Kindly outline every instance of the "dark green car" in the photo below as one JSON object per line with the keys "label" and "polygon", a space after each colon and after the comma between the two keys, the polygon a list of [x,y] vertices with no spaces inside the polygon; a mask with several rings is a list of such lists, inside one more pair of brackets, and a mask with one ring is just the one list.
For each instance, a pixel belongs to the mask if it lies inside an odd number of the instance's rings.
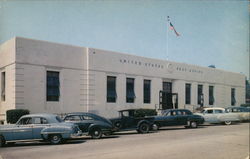
{"label": "dark green car", "polygon": [[[123,110],[119,111],[119,117],[110,119],[116,129],[116,131],[122,131],[137,130],[138,133],[147,133],[151,130],[156,130],[154,123],[154,119],[153,115],[156,115],[156,111],[153,109],[125,109],[127,110]],[[152,117],[147,117],[147,116],[151,116]]]}
{"label": "dark green car", "polygon": [[197,126],[204,123],[204,119],[203,117],[199,115],[195,115],[190,111],[186,109],[171,109],[163,111],[163,112],[161,116],[154,116],[154,121],[158,128],[166,126],[184,126],[187,128],[197,128]]}

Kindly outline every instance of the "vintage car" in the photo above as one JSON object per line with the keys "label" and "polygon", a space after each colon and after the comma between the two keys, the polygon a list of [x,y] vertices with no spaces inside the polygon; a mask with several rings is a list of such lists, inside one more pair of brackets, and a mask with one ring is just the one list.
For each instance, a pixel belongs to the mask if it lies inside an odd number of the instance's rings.
{"label": "vintage car", "polygon": [[210,124],[222,123],[226,125],[229,125],[233,123],[231,122],[239,122],[240,120],[239,115],[235,113],[227,113],[224,108],[217,107],[213,107],[211,108],[204,108],[201,113],[197,113],[195,114],[200,115],[204,117],[205,121],[205,123],[212,123]]}
{"label": "vintage car", "polygon": [[197,128],[198,125],[203,124],[204,120],[204,118],[203,117],[199,115],[195,115],[190,111],[186,109],[169,109],[162,112],[162,115],[154,117],[154,121],[158,128],[166,126],[180,126],[182,125],[186,127],[187,128]]}
{"label": "vintage car", "polygon": [[119,111],[119,117],[110,119],[116,129],[116,131],[122,131],[137,130],[138,133],[147,133],[151,130],[156,130],[154,123],[154,118],[152,117],[138,116],[139,112],[143,109],[125,109],[127,110],[123,110]]}
{"label": "vintage car", "polygon": [[6,142],[7,143],[14,143],[19,141],[38,140],[44,140],[48,141],[52,144],[58,144],[68,139],[75,138],[81,136],[81,131],[78,127],[77,125],[70,123],[65,123],[61,118],[56,115],[50,114],[32,114],[28,115],[25,115],[20,118],[17,122],[16,124],[0,126],[0,146],[4,146]]}
{"label": "vintage car", "polygon": [[66,114],[66,115],[63,120],[66,122],[69,122],[77,124],[81,130],[81,131],[87,135],[90,135],[92,138],[97,139],[101,138],[103,134],[107,136],[108,135],[112,134],[113,130],[114,132],[113,126],[111,121],[103,117],[99,116],[95,114],[83,112],[74,112],[76,113],[72,113]]}
{"label": "vintage car", "polygon": [[239,115],[240,121],[244,122],[245,121],[250,121],[250,108],[237,106],[231,106],[226,108],[226,112],[233,113],[235,113]]}

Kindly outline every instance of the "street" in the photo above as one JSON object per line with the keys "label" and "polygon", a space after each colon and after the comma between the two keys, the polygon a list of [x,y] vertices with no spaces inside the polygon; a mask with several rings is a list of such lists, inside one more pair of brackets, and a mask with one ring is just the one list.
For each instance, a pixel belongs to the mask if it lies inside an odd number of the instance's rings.
{"label": "street", "polygon": [[155,158],[160,159],[201,159],[246,159],[249,155],[249,123],[242,123],[238,124],[234,124],[229,126],[223,125],[209,125],[201,126],[196,129],[186,129],[183,127],[169,127],[163,128],[157,132],[145,134],[138,134],[134,131],[118,133],[116,135],[97,140],[94,140],[88,137],[84,137],[80,140],[73,140],[61,145],[51,145],[47,143],[38,142],[32,143],[18,143],[14,145],[7,145],[6,147],[0,148],[0,158],[7,159],[74,159],[78,158],[87,159],[127,159],[131,158],[140,159],[151,159]]}

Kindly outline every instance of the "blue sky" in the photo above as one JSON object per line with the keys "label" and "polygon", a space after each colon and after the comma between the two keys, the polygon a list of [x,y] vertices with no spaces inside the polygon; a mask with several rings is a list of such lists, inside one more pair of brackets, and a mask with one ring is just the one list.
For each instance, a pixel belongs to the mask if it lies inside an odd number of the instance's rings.
{"label": "blue sky", "polygon": [[[241,72],[249,77],[249,2],[245,0],[140,0],[73,0],[69,1],[63,0],[59,1],[53,0],[0,0],[0,44],[14,36],[18,36],[62,43],[90,47],[115,51],[153,58],[162,59],[168,59],[173,61],[205,66],[213,64],[220,69],[236,72]],[[177,37],[169,28],[166,16],[170,16],[172,23],[177,31],[181,36]]]}

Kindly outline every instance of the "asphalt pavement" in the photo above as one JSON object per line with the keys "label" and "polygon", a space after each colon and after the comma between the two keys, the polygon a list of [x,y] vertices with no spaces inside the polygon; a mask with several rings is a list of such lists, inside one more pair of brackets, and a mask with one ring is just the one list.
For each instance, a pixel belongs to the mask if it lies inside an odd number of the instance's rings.
{"label": "asphalt pavement", "polygon": [[131,158],[142,159],[155,159],[153,158],[162,159],[202,159],[247,159],[249,155],[249,123],[242,123],[228,126],[224,125],[212,125],[202,126],[196,129],[186,129],[183,127],[169,127],[163,128],[157,132],[145,134],[138,134],[134,131],[119,133],[115,135],[101,139],[94,140],[88,137],[84,137],[79,140],[73,140],[61,145],[51,145],[48,143],[33,142],[25,143],[19,143],[1,148],[0,149],[0,158],[7,159],[74,159],[78,158],[91,159],[127,159]]}

